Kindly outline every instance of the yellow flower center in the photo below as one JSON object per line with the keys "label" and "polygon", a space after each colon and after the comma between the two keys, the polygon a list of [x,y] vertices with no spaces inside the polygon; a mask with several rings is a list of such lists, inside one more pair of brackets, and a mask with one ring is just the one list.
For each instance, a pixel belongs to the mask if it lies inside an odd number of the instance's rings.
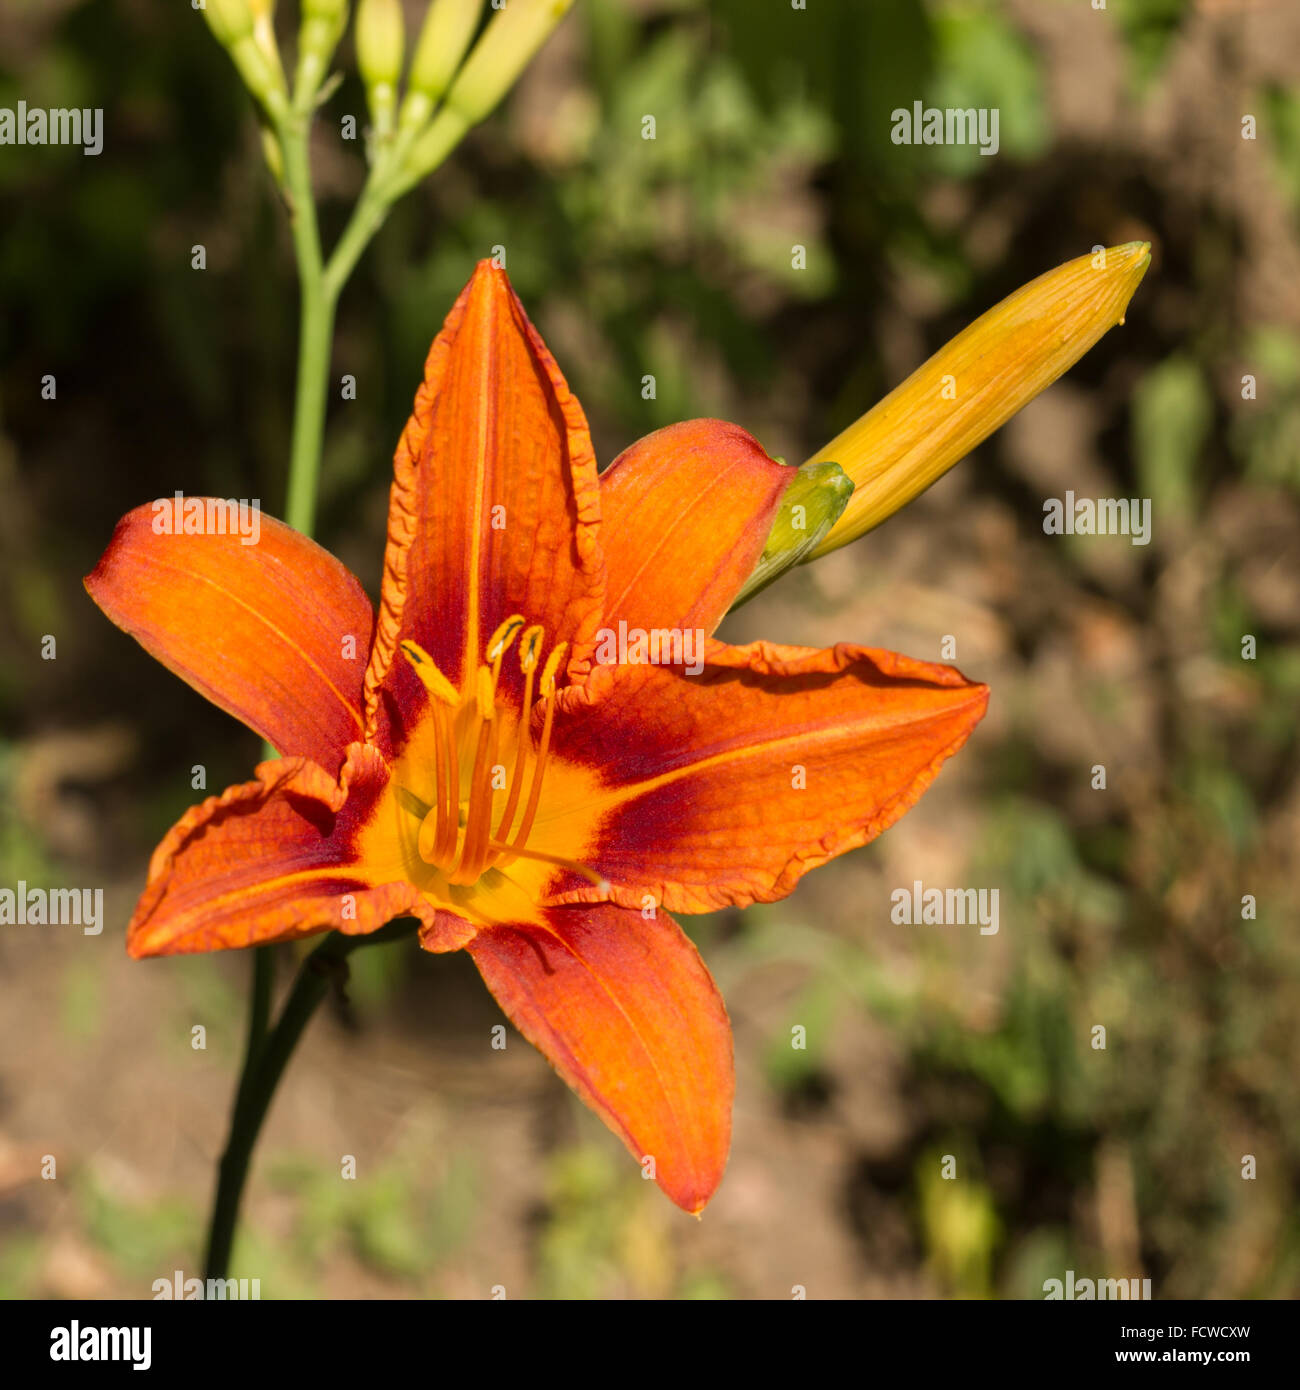
{"label": "yellow flower center", "polygon": [[[582,865],[527,847],[541,799],[554,719],[556,678],[569,644],[561,641],[550,653],[537,678],[544,631],[515,614],[500,625],[488,643],[483,659],[459,693],[425,650],[413,641],[402,641],[400,650],[430,694],[434,767],[432,804],[406,794],[406,808],[420,817],[417,845],[420,858],[453,886],[475,885],[490,868],[504,873],[517,858],[567,866],[595,883],[600,878]],[[502,662],[517,637],[524,692],[516,728],[502,735],[508,709],[496,701]],[[534,746],[530,728],[535,695],[544,705],[542,730]]]}

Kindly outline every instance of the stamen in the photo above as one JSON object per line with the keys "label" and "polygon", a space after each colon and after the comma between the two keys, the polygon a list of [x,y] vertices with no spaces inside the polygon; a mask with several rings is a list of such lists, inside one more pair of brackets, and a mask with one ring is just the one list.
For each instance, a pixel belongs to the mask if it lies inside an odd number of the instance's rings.
{"label": "stamen", "polygon": [[422,819],[417,842],[418,853],[425,862],[436,865],[444,862],[455,846],[458,767],[454,749],[451,745],[452,714],[460,702],[458,693],[424,648],[408,638],[400,643],[399,649],[433,699],[435,762],[435,792],[433,805]]}
{"label": "stamen", "polygon": [[540,695],[547,703],[542,734],[538,748],[528,800],[520,826],[506,852],[506,865],[518,856],[531,831],[540,800],[543,773],[549,749],[555,710],[555,690],[556,674],[568,648],[568,642],[560,642],[551,653],[544,667],[540,683]]}
{"label": "stamen", "polygon": [[438,864],[446,863],[454,853],[458,826],[459,778],[459,756],[455,745],[453,712],[438,704],[434,710],[435,722],[435,752],[439,810],[435,856],[431,862]]}
{"label": "stamen", "polygon": [[[544,629],[539,625],[533,625],[526,629],[521,637],[519,658],[522,672],[529,675],[535,668],[539,659],[541,644],[544,637]],[[524,707],[527,708],[527,700]]]}
{"label": "stamen", "polygon": [[523,786],[529,732],[528,728],[536,670],[544,631],[541,626],[531,626],[521,636],[519,659],[526,680],[517,733],[515,758],[506,805],[497,825],[496,839],[506,841],[517,810]]}
{"label": "stamen", "polygon": [[395,795],[399,805],[406,813],[418,819],[422,819],[431,809],[436,809],[436,802],[431,804],[418,796],[408,787],[395,783],[394,788]]}
{"label": "stamen", "polygon": [[503,622],[497,629],[489,643],[484,658],[491,663],[490,694],[489,698],[493,703],[499,682],[502,661],[505,653],[524,624],[522,615],[514,615]]}
{"label": "stamen", "polygon": [[558,669],[566,654],[569,646],[568,642],[560,642],[551,653],[546,662],[540,682],[539,691],[541,698],[550,700],[553,696]]}
{"label": "stamen", "polygon": [[476,695],[479,724],[476,753],[470,780],[469,804],[465,833],[458,862],[450,877],[452,883],[462,885],[472,884],[479,878],[487,844],[492,800],[491,785],[491,767],[494,760],[497,726],[493,701],[494,683],[486,668],[479,668]]}
{"label": "stamen", "polygon": [[[516,858],[565,868],[599,887],[606,881],[581,863],[525,847],[537,816],[554,723],[556,687],[569,643],[559,642],[538,672],[545,634],[541,625],[525,626],[523,616],[513,615],[499,625],[485,648],[484,663],[475,671],[472,691],[461,697],[424,648],[406,639],[399,648],[433,699],[434,785],[432,805],[411,798],[413,813],[420,816],[417,844],[420,857],[458,886],[472,886],[491,867],[513,882],[505,870]],[[524,689],[514,741],[514,762],[509,790],[494,833],[492,826],[495,797],[493,780],[501,728],[496,701],[502,660],[517,637]],[[533,750],[530,721],[535,692],[546,704],[540,738]],[[474,749],[465,802],[461,798],[461,749],[467,744]],[[533,752],[529,791],[518,827],[512,832]]]}
{"label": "stamen", "polygon": [[428,652],[416,643],[408,639],[401,642],[399,648],[428,692],[454,709],[459,702],[459,697],[455,688],[437,666]]}
{"label": "stamen", "polygon": [[498,661],[508,649],[516,635],[524,627],[524,618],[520,615],[513,615],[502,622],[496,630],[486,648],[486,661],[491,662]]}
{"label": "stamen", "polygon": [[494,701],[495,683],[487,669],[480,667],[477,673],[475,693],[478,719],[486,722],[493,719],[495,710]]}

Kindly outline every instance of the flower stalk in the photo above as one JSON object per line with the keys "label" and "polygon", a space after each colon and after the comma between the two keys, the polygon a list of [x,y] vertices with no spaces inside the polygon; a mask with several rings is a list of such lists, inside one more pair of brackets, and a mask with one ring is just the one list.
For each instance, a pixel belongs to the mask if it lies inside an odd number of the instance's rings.
{"label": "flower stalk", "polygon": [[[362,945],[384,944],[414,935],[417,925],[412,919],[400,919],[367,937],[351,937],[332,931],[301,965],[293,987],[273,1031],[265,1033],[270,1001],[270,971],[260,969],[255,977],[252,1017],[245,1061],[233,1112],[227,1145],[220,1161],[205,1258],[206,1279],[227,1278],[241,1199],[253,1150],[281,1077],[309,1021],[333,985],[347,982],[347,956]],[[269,948],[258,948],[257,961],[270,961]],[[262,1036],[258,1037],[258,1021],[262,1023]]]}

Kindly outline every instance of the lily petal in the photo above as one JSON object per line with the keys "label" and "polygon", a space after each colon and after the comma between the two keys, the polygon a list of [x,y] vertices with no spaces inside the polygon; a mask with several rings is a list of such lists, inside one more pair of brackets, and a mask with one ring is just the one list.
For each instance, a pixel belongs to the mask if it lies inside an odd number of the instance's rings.
{"label": "lily petal", "polygon": [[602,545],[607,566],[605,625],[625,620],[629,628],[671,628],[714,631],[761,555],[783,495],[798,471],[775,462],[745,430],[722,421],[703,419],[673,425],[655,432],[625,450],[601,477]]}
{"label": "lily petal", "polygon": [[959,749],[985,711],[989,691],[952,668],[844,643],[825,651],[762,643],[737,648],[713,641],[698,679],[666,667],[597,667],[584,689],[565,693],[569,717],[556,721],[556,753],[566,762],[599,771],[604,789],[588,796],[588,814],[600,827],[581,844],[582,862],[609,882],[597,887],[569,873],[554,882],[549,900],[557,903],[605,898],[638,907],[647,892],[670,911],[699,912],[785,897],[808,870],[874,838],[914,805],[946,759]]}
{"label": "lily petal", "polygon": [[521,1032],[546,1056],[560,1075],[623,1141],[639,1163],[653,1157],[655,1181],[675,1203],[692,1214],[700,1212],[720,1182],[729,1150],[734,1077],[731,1031],[724,1004],[695,947],[672,919],[662,912],[648,922],[639,913],[605,904],[552,909],[543,925],[500,926],[479,931],[468,947],[489,989]]}
{"label": "lily petal", "polygon": [[262,515],[257,544],[245,545],[236,534],[156,534],[151,503],[127,513],[84,587],[113,622],[137,639],[148,652],[218,706],[242,721],[285,755],[306,757],[336,775],[348,744],[360,737],[362,678],[374,628],[373,607],[355,576],[327,551],[283,523]]}
{"label": "lily petal", "polygon": [[[418,916],[426,931],[442,941],[455,925],[446,913],[437,913],[409,882],[384,881],[355,854],[354,841],[388,782],[384,761],[368,747],[353,744],[338,783],[319,766],[300,758],[264,762],[255,770],[257,780],[231,788],[191,809],[166,836],[151,859],[148,882],[127,931],[128,952],[135,958],[266,944],[336,928],[347,934],[366,934],[403,915]],[[462,940],[473,930],[461,922]]]}
{"label": "lily petal", "polygon": [[[513,613],[545,628],[545,646],[585,640],[599,621],[604,567],[599,544],[599,482],[585,415],[500,269],[483,260],[453,308],[431,350],[410,421],[397,448],[379,622],[365,688],[367,737],[390,756],[398,750],[426,704],[427,694],[405,661],[395,659],[399,642],[411,639],[426,651],[455,687],[471,678],[492,632]],[[516,694],[522,678],[515,663],[507,662],[501,678],[502,694]]]}

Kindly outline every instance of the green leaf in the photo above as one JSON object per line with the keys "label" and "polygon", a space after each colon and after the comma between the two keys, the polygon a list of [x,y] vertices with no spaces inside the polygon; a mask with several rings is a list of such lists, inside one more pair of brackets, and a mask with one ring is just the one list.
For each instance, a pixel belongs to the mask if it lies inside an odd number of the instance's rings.
{"label": "green leaf", "polygon": [[1133,396],[1132,435],[1140,495],[1151,499],[1155,517],[1191,517],[1197,501],[1199,457],[1212,423],[1212,406],[1208,385],[1200,368],[1188,356],[1174,355],[1148,373]]}

